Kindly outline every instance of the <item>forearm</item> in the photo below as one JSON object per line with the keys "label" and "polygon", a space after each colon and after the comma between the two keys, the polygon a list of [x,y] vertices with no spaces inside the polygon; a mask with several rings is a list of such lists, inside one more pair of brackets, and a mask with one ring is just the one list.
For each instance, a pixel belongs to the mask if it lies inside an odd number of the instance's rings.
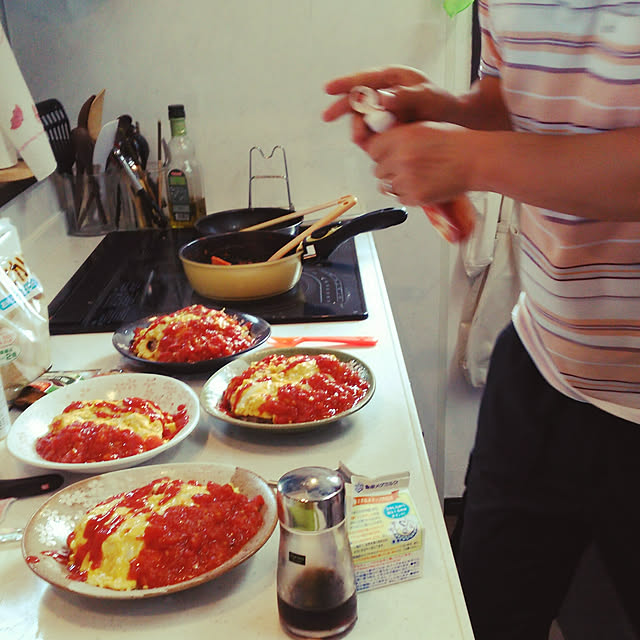
{"label": "forearm", "polygon": [[395,66],[387,68],[362,72],[337,78],[327,83],[325,89],[329,95],[341,97],[325,109],[322,116],[324,121],[329,122],[352,112],[347,95],[353,87],[360,85],[387,90],[379,95],[383,107],[393,112],[400,122],[408,123],[421,121],[434,122],[448,122],[469,128],[485,130],[509,130],[511,126],[509,116],[503,100],[499,78],[486,76],[476,81],[466,94],[456,95],[430,82],[420,71],[406,67]]}
{"label": "forearm", "polygon": [[511,130],[511,123],[509,114],[502,98],[499,79],[487,76],[475,82],[468,92],[455,97],[450,103],[443,108],[443,116],[440,120],[477,130]]}
{"label": "forearm", "polygon": [[554,135],[508,132],[468,132],[465,153],[471,165],[469,173],[469,190],[498,192],[523,202],[556,211],[587,218],[629,221],[640,221],[640,128],[630,128],[595,134]]}

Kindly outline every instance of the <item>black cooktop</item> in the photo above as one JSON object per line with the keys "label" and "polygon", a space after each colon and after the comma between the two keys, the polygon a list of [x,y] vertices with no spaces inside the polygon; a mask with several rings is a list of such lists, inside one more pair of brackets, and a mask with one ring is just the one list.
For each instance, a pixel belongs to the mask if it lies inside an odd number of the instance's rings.
{"label": "black cooktop", "polygon": [[170,312],[194,303],[231,308],[258,316],[272,324],[354,320],[368,317],[362,286],[354,240],[348,240],[332,253],[329,261],[318,263],[305,262],[300,282],[289,292],[263,300],[226,302],[203,298],[193,291],[184,273],[178,254],[179,248],[197,236],[193,230],[145,230],[110,232],[105,237],[49,305],[50,331],[51,335],[113,331],[122,325],[154,314]]}

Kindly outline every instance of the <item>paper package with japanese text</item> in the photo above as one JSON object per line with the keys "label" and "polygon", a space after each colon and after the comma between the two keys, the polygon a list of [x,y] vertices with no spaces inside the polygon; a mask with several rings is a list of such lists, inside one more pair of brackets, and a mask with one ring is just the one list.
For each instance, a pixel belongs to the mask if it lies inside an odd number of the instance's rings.
{"label": "paper package with japanese text", "polygon": [[23,387],[38,377],[51,366],[49,323],[47,309],[44,303],[43,288],[41,284],[24,260],[17,231],[9,219],[0,217],[0,371],[6,399],[10,402]]}
{"label": "paper package with japanese text", "polygon": [[349,536],[356,578],[356,591],[364,591],[420,577],[423,572],[423,556],[424,530],[409,491],[409,472],[372,478],[355,475],[351,476],[351,483],[347,485]]}

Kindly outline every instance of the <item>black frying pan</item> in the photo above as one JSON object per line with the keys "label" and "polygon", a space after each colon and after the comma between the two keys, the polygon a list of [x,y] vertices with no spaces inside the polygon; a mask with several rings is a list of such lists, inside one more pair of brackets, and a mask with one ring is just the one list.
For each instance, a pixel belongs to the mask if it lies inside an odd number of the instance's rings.
{"label": "black frying pan", "polygon": [[[195,228],[198,234],[204,236],[233,232],[280,217],[293,212],[284,208],[268,207],[260,207],[258,208],[247,208],[222,211],[210,214],[196,221]],[[293,237],[299,232],[303,217],[301,216],[269,227],[269,231],[273,231]]]}

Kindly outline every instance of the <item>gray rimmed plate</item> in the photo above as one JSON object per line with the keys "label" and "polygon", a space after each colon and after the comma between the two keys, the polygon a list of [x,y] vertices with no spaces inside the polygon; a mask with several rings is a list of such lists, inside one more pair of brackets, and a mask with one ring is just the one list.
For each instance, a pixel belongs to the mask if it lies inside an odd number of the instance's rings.
{"label": "gray rimmed plate", "polygon": [[[264,479],[248,470],[230,465],[211,463],[176,463],[128,469],[105,474],[77,482],[54,494],[32,517],[25,530],[22,545],[23,554],[28,565],[35,574],[56,587],[85,596],[104,599],[124,600],[156,597],[184,590],[215,579],[250,558],[267,542],[274,530],[277,520],[275,494]],[[122,591],[98,587],[71,579],[65,566],[52,556],[67,549],[66,539],[78,522],[86,512],[100,502],[120,493],[138,488],[160,477],[187,481],[228,483],[250,498],[261,495],[265,503],[262,509],[263,525],[252,539],[234,556],[218,567],[192,579],[163,587]]]}
{"label": "gray rimmed plate", "polygon": [[[349,353],[333,349],[293,347],[295,348],[283,348],[261,349],[240,357],[224,366],[210,377],[203,387],[200,396],[201,406],[212,416],[220,420],[238,427],[284,433],[316,429],[325,425],[333,423],[354,413],[367,404],[373,395],[375,388],[375,379],[372,371],[363,361]],[[369,389],[363,398],[350,409],[330,417],[314,421],[284,424],[276,424],[240,419],[230,415],[222,409],[221,403],[224,392],[232,378],[243,373],[250,365],[273,353],[287,356],[301,354],[308,355],[333,354],[341,361],[351,364],[369,384]]]}

